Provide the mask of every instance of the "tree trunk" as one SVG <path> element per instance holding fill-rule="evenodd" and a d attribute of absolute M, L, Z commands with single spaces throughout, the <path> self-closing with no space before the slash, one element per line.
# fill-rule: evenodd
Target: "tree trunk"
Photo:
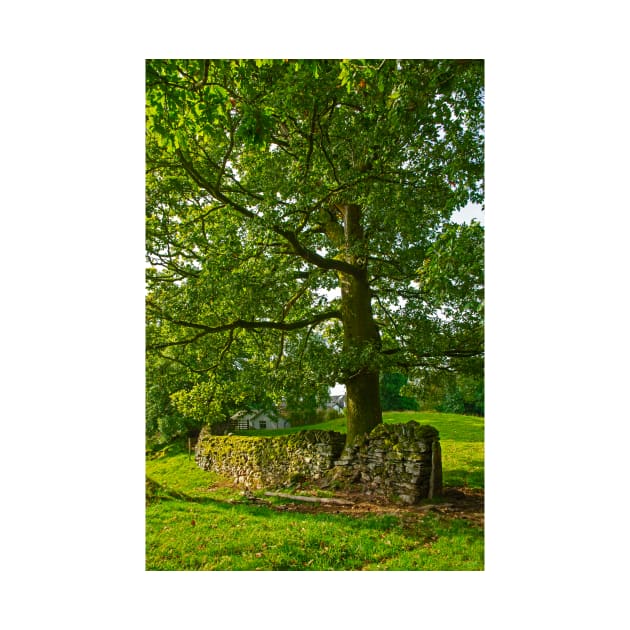
<path fill-rule="evenodd" d="M 347 445 L 351 444 L 356 436 L 368 433 L 377 425 L 382 422 L 379 388 L 379 371 L 374 365 L 373 356 L 380 348 L 380 335 L 374 319 L 371 304 L 371 294 L 367 271 L 367 259 L 363 250 L 364 236 L 361 224 L 361 208 L 356 205 L 347 205 L 339 207 L 344 216 L 345 259 L 357 269 L 355 274 L 339 273 L 344 337 L 344 350 L 351 356 L 363 355 L 363 360 L 358 362 L 352 361 L 353 367 L 345 378 L 346 400 Z"/>
<path fill-rule="evenodd" d="M 356 436 L 368 433 L 382 421 L 379 394 L 379 371 L 367 371 L 351 379 L 346 382 L 347 403 L 346 410 L 347 439 L 346 444 L 350 445 Z"/>

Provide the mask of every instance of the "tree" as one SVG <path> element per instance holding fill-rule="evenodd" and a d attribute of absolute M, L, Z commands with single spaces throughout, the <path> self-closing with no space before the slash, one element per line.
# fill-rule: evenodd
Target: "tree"
<path fill-rule="evenodd" d="M 160 437 L 160 441 L 166 441 L 175 435 L 186 433 L 196 427 L 197 422 L 192 418 L 181 413 L 176 407 L 171 398 L 172 393 L 190 388 L 195 384 L 183 368 L 175 363 L 151 354 L 151 360 L 147 361 L 146 378 L 146 432 L 147 438 Z"/>
<path fill-rule="evenodd" d="M 418 404 L 415 399 L 401 394 L 401 388 L 407 384 L 408 379 L 404 374 L 393 372 L 385 372 L 381 375 L 380 388 L 380 392 L 381 404 L 383 411 L 397 410 L 418 410 Z"/>
<path fill-rule="evenodd" d="M 419 400 L 423 409 L 432 409 L 443 412 L 484 416 L 484 378 L 482 365 L 478 365 L 476 370 L 470 368 L 464 371 L 435 373 L 427 372 L 421 374 L 403 386 L 400 392 L 413 396 L 415 400 Z"/>
<path fill-rule="evenodd" d="M 301 383 L 345 383 L 348 441 L 381 423 L 379 371 L 405 371 L 424 366 L 450 371 L 453 362 L 483 355 L 483 336 L 477 290 L 457 263 L 437 257 L 432 248 L 441 237 L 455 251 L 461 239 L 470 257 L 480 254 L 466 237 L 448 225 L 452 213 L 468 203 L 483 201 L 483 62 L 471 60 L 358 60 L 316 61 L 262 60 L 151 60 L 147 62 L 147 248 L 149 263 L 147 295 L 147 350 L 184 365 L 200 376 L 201 383 L 180 395 L 180 405 L 188 398 L 213 400 L 229 380 L 259 383 L 272 398 Z"/>

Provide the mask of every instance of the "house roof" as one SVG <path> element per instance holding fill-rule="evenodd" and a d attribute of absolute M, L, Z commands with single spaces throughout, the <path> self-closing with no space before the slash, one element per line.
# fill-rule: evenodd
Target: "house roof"
<path fill-rule="evenodd" d="M 254 420 L 259 417 L 264 416 L 275 419 L 278 415 L 272 410 L 252 410 L 244 409 L 237 412 L 231 416 L 230 420 L 237 420 L 247 416 L 249 420 Z"/>

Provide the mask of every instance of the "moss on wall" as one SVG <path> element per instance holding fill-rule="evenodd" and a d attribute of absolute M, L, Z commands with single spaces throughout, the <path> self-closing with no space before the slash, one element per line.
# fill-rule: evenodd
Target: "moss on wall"
<path fill-rule="evenodd" d="M 285 485 L 299 479 L 317 479 L 333 466 L 343 449 L 345 438 L 343 434 L 330 431 L 303 431 L 294 434 L 270 437 L 214 436 L 203 430 L 199 438 L 195 453 L 197 463 L 201 468 L 222 474 L 250 487 Z"/>

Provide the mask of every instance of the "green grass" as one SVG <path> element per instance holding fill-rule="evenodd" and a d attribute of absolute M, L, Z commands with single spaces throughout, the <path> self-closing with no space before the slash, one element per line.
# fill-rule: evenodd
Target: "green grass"
<path fill-rule="evenodd" d="M 483 529 L 467 521 L 434 513 L 406 510 L 390 513 L 356 515 L 347 513 L 279 511 L 272 507 L 288 503 L 286 499 L 264 497 L 270 504 L 253 503 L 219 476 L 199 469 L 183 444 L 176 444 L 146 461 L 147 481 L 146 534 L 146 570 L 483 570 Z M 451 414 L 402 412 L 385 414 L 384 422 L 406 422 L 412 419 L 431 424 L 440 431 L 443 454 L 444 482 L 447 486 L 483 487 L 483 419 Z M 343 418 L 309 428 L 343 430 Z M 274 431 L 259 431 L 254 434 L 279 434 Z"/>

